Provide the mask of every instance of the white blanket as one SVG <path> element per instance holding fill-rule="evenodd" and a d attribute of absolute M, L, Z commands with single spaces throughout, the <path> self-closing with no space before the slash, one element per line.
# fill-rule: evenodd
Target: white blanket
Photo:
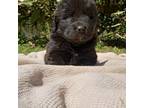
<path fill-rule="evenodd" d="M 43 58 L 45 51 L 41 51 L 43 52 L 32 53 L 28 55 L 24 55 L 20 54 L 19 57 L 19 108 L 125 108 L 125 54 L 117 55 L 113 53 L 98 53 L 98 59 L 100 63 L 106 61 L 108 61 L 102 66 L 60 66 L 44 65 Z"/>

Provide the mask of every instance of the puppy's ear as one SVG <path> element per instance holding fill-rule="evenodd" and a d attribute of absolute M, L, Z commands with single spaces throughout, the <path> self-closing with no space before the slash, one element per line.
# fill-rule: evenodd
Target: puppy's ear
<path fill-rule="evenodd" d="M 60 3 L 58 3 L 56 10 L 54 12 L 53 22 L 52 27 L 52 31 L 55 32 L 57 31 L 59 24 L 61 13 L 62 4 Z M 63 0 L 60 0 L 61 3 Z"/>
<path fill-rule="evenodd" d="M 58 17 L 56 13 L 54 13 L 54 16 L 52 24 L 52 31 L 55 32 L 57 31 L 58 27 L 59 21 Z"/>

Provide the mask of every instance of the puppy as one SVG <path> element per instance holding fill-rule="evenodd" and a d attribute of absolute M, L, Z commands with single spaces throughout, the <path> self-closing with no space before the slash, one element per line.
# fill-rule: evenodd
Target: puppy
<path fill-rule="evenodd" d="M 53 23 L 51 36 L 48 44 L 47 45 L 46 53 L 44 58 L 45 62 L 45 64 L 56 65 L 96 65 L 97 61 L 97 57 L 95 49 L 97 37 L 97 16 L 96 5 L 95 0 L 62 0 L 57 7 L 57 8 L 54 14 L 54 18 Z"/>

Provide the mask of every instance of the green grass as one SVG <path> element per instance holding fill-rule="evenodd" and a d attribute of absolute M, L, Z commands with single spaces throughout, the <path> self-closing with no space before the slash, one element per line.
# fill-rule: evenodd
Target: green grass
<path fill-rule="evenodd" d="M 22 44 L 24 45 L 18 45 L 18 53 L 28 54 L 28 53 L 32 52 L 36 52 L 44 50 L 46 48 L 43 48 L 39 46 L 35 46 L 35 47 L 31 45 L 27 44 Z"/>
<path fill-rule="evenodd" d="M 124 48 L 120 48 L 108 46 L 104 46 L 99 44 L 97 44 L 96 49 L 97 52 L 113 52 L 117 54 L 126 53 L 126 49 Z M 24 45 L 18 45 L 18 52 L 21 53 L 27 54 L 31 52 L 36 52 L 41 51 L 46 49 L 39 46 L 35 46 L 35 47 L 31 45 L 27 44 L 22 44 Z"/>
<path fill-rule="evenodd" d="M 109 46 L 105 46 L 98 44 L 97 43 L 96 50 L 98 52 L 113 52 L 117 54 L 126 53 L 126 49 L 124 48 L 113 47 Z"/>

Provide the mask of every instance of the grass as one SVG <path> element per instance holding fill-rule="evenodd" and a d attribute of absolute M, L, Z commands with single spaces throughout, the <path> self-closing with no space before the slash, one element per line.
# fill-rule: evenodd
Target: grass
<path fill-rule="evenodd" d="M 18 45 L 18 53 L 28 54 L 28 53 L 32 52 L 36 52 L 41 51 L 46 49 L 39 46 L 33 46 L 29 44 L 24 44 L 22 45 Z M 96 49 L 97 52 L 113 52 L 117 54 L 126 53 L 126 49 L 125 48 L 121 48 L 108 46 L 102 46 L 104 45 L 97 44 Z"/>
<path fill-rule="evenodd" d="M 22 45 L 18 45 L 18 53 L 28 54 L 28 53 L 32 52 L 36 52 L 44 50 L 46 48 L 43 48 L 39 46 L 33 46 L 28 44 L 24 44 Z"/>
<path fill-rule="evenodd" d="M 109 46 L 105 46 L 98 44 L 97 43 L 96 50 L 98 52 L 113 52 L 117 54 L 126 53 L 126 49 L 124 48 L 113 47 Z"/>

